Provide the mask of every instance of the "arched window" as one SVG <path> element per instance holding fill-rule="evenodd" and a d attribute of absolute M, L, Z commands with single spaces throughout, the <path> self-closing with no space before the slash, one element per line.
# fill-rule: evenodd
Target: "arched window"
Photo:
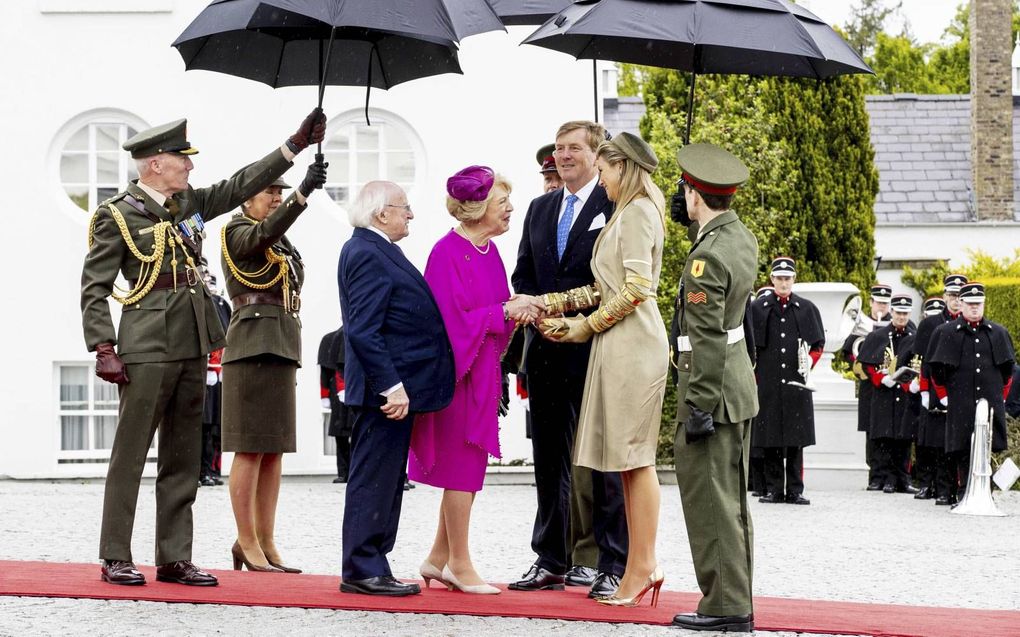
<path fill-rule="evenodd" d="M 374 180 L 388 180 L 396 183 L 411 193 L 420 175 L 419 167 L 425 164 L 423 145 L 412 127 L 397 116 L 388 112 L 371 109 L 371 127 L 365 123 L 363 110 L 349 111 L 334 119 L 327 127 L 331 134 L 324 145 L 323 151 L 329 164 L 329 180 L 324 187 L 333 200 L 342 207 L 349 205 L 364 184 Z"/>
<path fill-rule="evenodd" d="M 100 202 L 122 190 L 129 180 L 137 178 L 135 165 L 129 154 L 122 150 L 122 143 L 147 125 L 133 115 L 113 110 L 99 110 L 85 113 L 70 121 L 62 128 L 57 137 L 59 181 L 64 191 L 75 205 L 85 211 L 93 211 Z"/>

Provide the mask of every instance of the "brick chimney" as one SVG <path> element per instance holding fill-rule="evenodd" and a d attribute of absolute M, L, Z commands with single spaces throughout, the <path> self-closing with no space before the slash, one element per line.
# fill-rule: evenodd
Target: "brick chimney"
<path fill-rule="evenodd" d="M 972 0 L 970 14 L 971 142 L 972 174 L 977 217 L 979 221 L 1013 220 L 1013 150 L 1012 119 L 1013 111 L 1011 77 L 1012 40 L 1011 36 L 1012 0 Z"/>

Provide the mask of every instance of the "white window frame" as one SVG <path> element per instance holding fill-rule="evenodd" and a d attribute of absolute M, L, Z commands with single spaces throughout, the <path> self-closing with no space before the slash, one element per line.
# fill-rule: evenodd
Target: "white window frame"
<path fill-rule="evenodd" d="M 55 195 L 60 203 L 58 207 L 83 226 L 87 224 L 92 214 L 100 202 L 97 195 L 97 187 L 110 187 L 111 184 L 97 184 L 97 161 L 95 143 L 95 125 L 117 125 L 121 126 L 119 138 L 123 141 L 127 126 L 139 131 L 150 128 L 146 122 L 133 114 L 119 109 L 103 108 L 83 112 L 71 119 L 62 126 L 54 137 L 50 148 L 48 164 Z M 61 159 L 66 154 L 84 154 L 88 156 L 87 175 L 88 183 L 64 182 L 61 173 Z M 128 171 L 133 168 L 129 153 L 121 151 L 119 155 L 118 168 L 118 179 L 122 180 L 114 186 L 119 191 L 126 186 Z M 82 186 L 88 188 L 88 210 L 83 210 L 73 202 L 65 189 L 65 185 L 70 186 Z M 83 151 L 67 151 L 65 148 L 73 136 L 85 127 L 88 131 L 88 148 Z"/>
<path fill-rule="evenodd" d="M 56 407 L 54 425 L 56 429 L 55 444 L 58 464 L 69 464 L 82 461 L 93 463 L 108 463 L 112 449 L 96 448 L 95 433 L 95 416 L 118 416 L 118 410 L 100 409 L 95 408 L 95 361 L 60 361 L 54 363 L 54 400 Z M 63 409 L 60 396 L 61 370 L 70 367 L 86 368 L 88 377 L 87 408 L 82 410 Z M 75 450 L 62 449 L 62 416 L 83 416 L 88 418 L 86 430 L 87 445 L 85 449 Z M 158 435 L 158 429 L 146 461 L 151 462 L 155 461 Z"/>
<path fill-rule="evenodd" d="M 427 161 L 424 144 L 417 132 L 407 121 L 392 112 L 370 107 L 369 114 L 372 128 L 379 131 L 378 162 L 379 179 L 393 181 L 403 187 L 409 198 L 413 198 L 414 193 L 423 183 Z M 403 150 L 393 151 L 386 149 L 387 129 L 391 127 L 398 129 L 410 143 L 410 149 L 413 159 L 415 171 L 413 181 L 407 182 L 394 180 L 388 174 L 388 163 L 389 155 L 394 152 L 407 152 Z M 328 180 L 324 187 L 348 186 L 349 190 L 349 202 L 357 196 L 357 189 L 366 182 L 358 179 L 358 158 L 357 135 L 353 134 L 349 136 L 351 146 L 347 149 L 348 161 L 348 171 L 344 181 Z M 327 124 L 327 129 L 336 132 L 348 127 L 354 127 L 365 123 L 365 114 L 363 109 L 353 109 L 340 114 Z M 339 209 L 346 211 L 345 205 L 340 202 L 335 202 Z"/>

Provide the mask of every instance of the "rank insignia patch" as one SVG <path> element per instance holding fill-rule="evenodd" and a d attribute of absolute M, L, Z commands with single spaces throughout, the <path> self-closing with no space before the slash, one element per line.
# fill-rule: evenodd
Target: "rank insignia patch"
<path fill-rule="evenodd" d="M 700 277 L 704 274 L 705 268 L 705 263 L 703 260 L 699 260 L 695 259 L 697 260 L 693 260 L 691 267 L 691 275 L 696 278 Z"/>
<path fill-rule="evenodd" d="M 701 291 L 697 292 L 688 292 L 686 299 L 688 304 L 698 304 L 707 303 L 707 297 L 705 291 Z"/>

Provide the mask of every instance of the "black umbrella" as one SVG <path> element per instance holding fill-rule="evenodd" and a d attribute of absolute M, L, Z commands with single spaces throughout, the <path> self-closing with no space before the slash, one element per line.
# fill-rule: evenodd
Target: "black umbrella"
<path fill-rule="evenodd" d="M 548 20 L 571 4 L 574 0 L 489 0 L 490 5 L 505 25 L 540 25 Z"/>
<path fill-rule="evenodd" d="M 262 82 L 274 87 L 318 84 L 320 108 L 326 85 L 366 86 L 386 89 L 409 80 L 446 73 L 461 73 L 456 43 L 464 37 L 491 30 L 504 28 L 486 0 L 216 0 L 206 7 L 173 43 L 185 61 L 186 68 L 216 71 Z M 366 121 L 370 93 L 366 92 Z"/>
<path fill-rule="evenodd" d="M 524 42 L 585 58 L 598 59 L 675 69 L 692 73 L 685 144 L 689 139 L 692 120 L 695 76 L 701 73 L 810 77 L 822 79 L 842 74 L 873 72 L 858 54 L 830 27 L 806 9 L 785 0 L 578 0 L 530 35 Z"/>

